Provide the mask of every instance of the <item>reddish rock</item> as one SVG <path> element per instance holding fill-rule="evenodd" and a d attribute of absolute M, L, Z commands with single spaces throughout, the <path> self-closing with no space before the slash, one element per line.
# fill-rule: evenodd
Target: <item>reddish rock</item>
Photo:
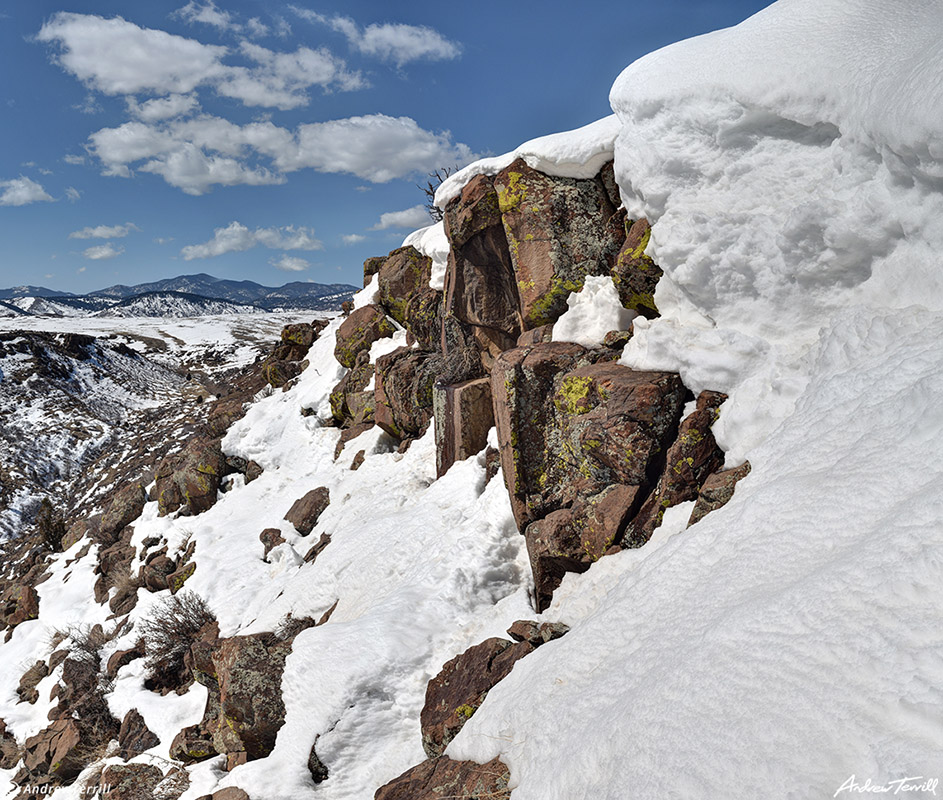
<path fill-rule="evenodd" d="M 93 526 L 89 520 L 83 519 L 77 521 L 70 526 L 61 541 L 61 546 L 63 551 L 69 550 L 74 544 L 97 530 L 97 526 Z"/>
<path fill-rule="evenodd" d="M 201 725 L 194 725 L 183 729 L 176 736 L 170 745 L 169 752 L 171 758 L 186 764 L 194 763 L 218 756 L 211 737 L 201 730 Z"/>
<path fill-rule="evenodd" d="M 245 752 L 248 760 L 266 757 L 273 749 L 278 730 L 284 724 L 285 710 L 282 698 L 281 683 L 285 660 L 291 649 L 291 641 L 279 641 L 270 634 L 257 634 L 224 639 L 213 653 L 212 658 L 219 687 L 219 723 L 212 738 L 217 752 L 226 754 Z"/>
<path fill-rule="evenodd" d="M 420 718 L 424 750 L 431 759 L 440 756 L 448 744 L 480 706 L 490 689 L 509 674 L 515 662 L 534 650 L 534 646 L 527 642 L 512 643 L 501 638 L 492 638 L 467 650 L 446 663 L 438 675 L 429 682 Z"/>
<path fill-rule="evenodd" d="M 577 502 L 573 506 L 555 511 L 527 526 L 525 535 L 535 586 L 535 608 L 539 614 L 549 606 L 554 592 L 567 572 L 583 573 L 618 541 L 637 508 L 638 487 L 616 484 L 608 487 L 598 494 Z"/>
<path fill-rule="evenodd" d="M 26 702 L 30 704 L 35 704 L 39 697 L 39 692 L 35 689 L 39 682 L 49 674 L 49 668 L 45 661 L 37 660 L 21 677 L 16 692 L 20 702 Z"/>
<path fill-rule="evenodd" d="M 725 505 L 732 498 L 737 483 L 748 475 L 752 468 L 748 461 L 735 468 L 716 472 L 708 477 L 704 482 L 688 523 L 690 527 L 709 513 Z"/>
<path fill-rule="evenodd" d="M 511 625 L 507 632 L 516 642 L 527 641 L 536 647 L 564 636 L 569 630 L 569 626 L 563 623 L 557 622 L 538 623 L 534 621 L 524 620 L 518 620 Z"/>
<path fill-rule="evenodd" d="M 330 395 L 330 402 L 333 419 L 341 426 L 358 425 L 373 422 L 373 390 L 365 390 L 374 375 L 374 367 L 369 361 L 369 351 L 363 350 L 358 354 L 354 365 L 337 384 Z"/>
<path fill-rule="evenodd" d="M 158 745 L 161 741 L 147 726 L 141 714 L 135 709 L 131 709 L 124 717 L 118 734 L 119 756 L 126 761 Z"/>
<path fill-rule="evenodd" d="M 363 267 L 363 286 L 366 287 L 371 281 L 373 277 L 381 268 L 387 257 L 385 256 L 368 257 L 364 262 Z"/>
<path fill-rule="evenodd" d="M 144 487 L 139 484 L 131 484 L 126 486 L 116 494 L 108 511 L 102 516 L 100 526 L 100 536 L 102 540 L 112 543 L 121 530 L 140 516 L 147 501 L 147 497 Z"/>
<path fill-rule="evenodd" d="M 14 769 L 20 758 L 20 752 L 15 738 L 11 732 L 7 730 L 5 720 L 0 719 L 0 769 Z"/>
<path fill-rule="evenodd" d="M 23 756 L 23 763 L 30 776 L 48 776 L 58 781 L 67 781 L 77 776 L 84 766 L 82 755 L 82 739 L 80 730 L 76 721 L 69 717 L 65 717 L 56 720 L 47 728 L 26 740 Z"/>
<path fill-rule="evenodd" d="M 345 367 L 351 368 L 355 365 L 358 352 L 369 350 L 374 341 L 393 335 L 395 328 L 380 307 L 371 304 L 356 310 L 342 323 L 336 334 L 335 358 Z"/>
<path fill-rule="evenodd" d="M 21 623 L 38 617 L 39 611 L 39 599 L 35 589 L 27 584 L 12 584 L 7 586 L 0 598 L 0 609 L 2 609 L 2 624 L 7 627 L 12 628 Z"/>
<path fill-rule="evenodd" d="M 103 800 L 142 800 L 155 797 L 155 789 L 164 777 L 162 770 L 157 766 L 150 764 L 135 763 L 126 765 L 109 765 L 104 768 L 99 784 L 99 792 L 95 795 Z"/>
<path fill-rule="evenodd" d="M 119 670 L 124 666 L 137 659 L 144 657 L 145 653 L 143 640 L 139 640 L 134 647 L 128 649 L 116 651 L 110 656 L 106 666 L 105 675 L 107 678 L 112 679 L 116 677 Z"/>
<path fill-rule="evenodd" d="M 245 473 L 245 478 L 246 484 L 250 483 L 262 475 L 264 470 L 263 467 L 253 460 L 249 460 L 247 463 Z"/>
<path fill-rule="evenodd" d="M 555 321 L 567 308 L 566 300 L 571 291 L 578 291 L 588 275 L 608 275 L 611 263 L 622 246 L 624 232 L 607 224 L 616 212 L 600 178 L 582 180 L 549 176 L 529 167 L 522 159 L 518 159 L 495 176 L 494 182 L 520 300 L 520 308 L 524 329 L 538 327 Z"/>
<path fill-rule="evenodd" d="M 699 395 L 695 411 L 682 421 L 677 437 L 668 449 L 664 469 L 656 487 L 626 530 L 621 542 L 623 547 L 638 547 L 647 542 L 662 520 L 665 510 L 680 503 L 696 499 L 702 484 L 709 475 L 723 465 L 724 454 L 717 444 L 711 431 L 711 427 L 717 417 L 719 407 L 728 397 L 721 393 L 705 391 Z"/>
<path fill-rule="evenodd" d="M 465 186 L 460 195 L 449 203 L 445 211 L 445 228 L 451 247 L 444 289 L 443 314 L 445 319 L 442 342 L 443 351 L 447 353 L 453 343 L 448 341 L 448 319 L 454 320 L 469 331 L 481 350 L 489 351 L 493 356 L 513 345 L 522 329 L 518 295 L 512 263 L 493 179 L 479 174 Z"/>
<path fill-rule="evenodd" d="M 616 350 L 622 351 L 633 336 L 633 330 L 614 330 L 607 333 L 603 340 L 603 346 Z"/>
<path fill-rule="evenodd" d="M 359 450 L 355 455 L 351 462 L 350 469 L 354 471 L 358 470 L 365 460 L 366 454 L 366 450 Z"/>
<path fill-rule="evenodd" d="M 321 535 L 319 541 L 308 551 L 304 557 L 304 560 L 307 564 L 313 562 L 317 557 L 331 542 L 331 536 L 325 533 Z"/>
<path fill-rule="evenodd" d="M 432 260 L 411 246 L 405 246 L 392 251 L 384 260 L 378 271 L 378 302 L 388 315 L 400 324 L 408 328 L 407 308 L 419 295 L 433 291 L 429 289 Z"/>
<path fill-rule="evenodd" d="M 554 323 L 549 323 L 538 327 L 524 331 L 518 338 L 516 343 L 518 347 L 553 341 L 552 338 Z"/>
<path fill-rule="evenodd" d="M 297 323 L 285 326 L 281 332 L 280 338 L 282 343 L 296 346 L 302 348 L 309 348 L 317 337 L 317 333 L 311 323 Z"/>
<path fill-rule="evenodd" d="M 376 364 L 376 398 L 375 421 L 383 430 L 400 439 L 422 436 L 433 415 L 433 386 L 438 377 L 442 359 L 431 353 L 404 348 L 399 348 L 389 354 L 378 358 Z"/>
<path fill-rule="evenodd" d="M 325 487 L 318 487 L 310 491 L 295 502 L 283 518 L 292 523 L 300 535 L 305 536 L 311 533 L 323 511 L 327 508 L 330 502 L 329 490 Z"/>
<path fill-rule="evenodd" d="M 197 438 L 190 442 L 180 454 L 163 458 L 156 472 L 156 485 L 160 515 L 166 515 L 183 507 L 187 514 L 201 513 L 214 505 L 217 499 L 220 481 L 230 471 L 217 439 Z"/>
<path fill-rule="evenodd" d="M 263 530 L 259 537 L 264 546 L 263 559 L 266 560 L 269 553 L 272 549 L 286 541 L 282 535 L 280 530 L 275 528 L 268 528 Z"/>
<path fill-rule="evenodd" d="M 609 361 L 592 362 L 611 358 L 611 351 L 592 351 L 575 344 L 554 342 L 509 350 L 496 360 L 491 377 L 502 468 L 511 498 L 512 509 L 520 529 L 554 511 L 569 507 L 615 484 L 639 487 L 643 495 L 652 481 L 650 473 L 666 449 L 682 412 L 685 390 L 677 374 L 635 371 Z"/>
<path fill-rule="evenodd" d="M 342 431 L 335 448 L 334 455 L 334 460 L 337 460 L 348 442 L 356 438 L 361 434 L 369 430 L 374 427 L 374 423 L 360 423 Z"/>
<path fill-rule="evenodd" d="M 490 379 L 481 378 L 449 386 L 436 386 L 433 393 L 435 425 L 437 477 L 443 476 L 454 463 L 476 454 L 487 445 L 488 432 L 494 424 Z"/>
<path fill-rule="evenodd" d="M 152 592 L 158 592 L 168 588 L 168 578 L 176 569 L 176 565 L 173 560 L 164 555 L 158 555 L 146 563 L 141 569 L 140 578 L 145 588 Z"/>
<path fill-rule="evenodd" d="M 647 219 L 642 218 L 631 223 L 626 232 L 625 241 L 614 261 L 611 271 L 611 275 L 623 306 L 651 319 L 659 315 L 654 299 L 654 290 L 663 272 L 645 252 L 651 236 L 651 228 Z"/>
<path fill-rule="evenodd" d="M 456 761 L 444 756 L 432 760 L 428 760 L 412 768 L 378 790 L 373 800 L 444 800 L 448 798 L 458 800 L 511 800 L 511 791 L 507 788 L 510 777 L 509 769 L 497 758 L 483 765 L 468 761 Z"/>
<path fill-rule="evenodd" d="M 195 572 L 197 566 L 195 562 L 190 561 L 178 567 L 167 576 L 166 582 L 171 594 L 175 594 L 181 590 L 186 582 Z"/>

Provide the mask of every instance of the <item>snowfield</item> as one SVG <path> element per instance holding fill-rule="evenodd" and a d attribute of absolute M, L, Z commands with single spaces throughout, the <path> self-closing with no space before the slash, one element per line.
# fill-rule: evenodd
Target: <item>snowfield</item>
<path fill-rule="evenodd" d="M 514 800 L 581 800 L 851 797 L 848 776 L 874 784 L 943 777 L 943 327 L 943 6 L 935 0 L 781 0 L 735 28 L 667 47 L 629 66 L 611 89 L 614 116 L 576 131 L 535 140 L 511 154 L 466 167 L 441 187 L 441 205 L 477 172 L 494 172 L 518 156 L 557 174 L 592 174 L 611 155 L 629 216 L 647 216 L 654 226 L 648 251 L 665 272 L 656 294 L 660 319 L 637 319 L 622 364 L 679 371 L 688 387 L 729 393 L 714 429 L 732 467 L 748 459 L 754 467 L 729 504 L 686 530 L 690 504 L 671 509 L 647 546 L 602 559 L 583 575 L 568 574 L 544 615 L 532 612 L 530 568 L 500 475 L 486 483 L 483 453 L 455 465 L 437 481 L 432 431 L 401 455 L 377 428 L 348 443 L 336 463 L 328 395 L 344 372 L 333 358 L 335 319 L 316 342 L 298 383 L 258 401 L 225 437 L 225 452 L 261 463 L 264 474 L 247 486 L 239 476 L 212 509 L 193 517 L 159 517 L 153 502 L 135 524 L 134 543 L 161 536 L 173 552 L 195 541 L 197 570 L 188 583 L 218 614 L 222 636 L 271 630 L 286 615 L 319 617 L 337 603 L 329 622 L 298 634 L 282 680 L 287 715 L 272 755 L 225 772 L 223 756 L 193 766 L 186 800 L 235 785 L 257 800 L 369 800 L 377 788 L 424 759 L 419 722 L 426 685 L 448 659 L 521 619 L 566 622 L 572 631 L 517 663 L 447 748 L 447 756 L 484 763 L 498 755 L 510 768 Z M 51 629 L 104 621 L 109 611 L 91 599 L 93 553 L 73 563 L 80 545 L 56 558 L 53 577 L 40 586 L 42 618 L 20 624 L 0 650 L 0 714 L 20 742 L 44 727 L 54 675 L 41 683 L 37 706 L 15 705 L 18 676 L 33 660 L 49 656 Z M 121 670 L 109 703 L 118 718 L 135 706 L 165 742 L 135 760 L 160 763 L 176 730 L 199 721 L 206 691 L 196 684 L 183 698 L 147 692 L 138 660 Z M 614 311 L 610 286 L 590 281 L 554 338 L 600 335 Z M 316 486 L 328 486 L 332 502 L 306 538 L 282 518 L 294 501 Z M 164 335 L 205 342 L 220 334 L 215 322 L 153 321 Z M 442 264 L 442 231 L 432 225 L 407 239 Z M 315 738 L 331 778 L 313 786 L 305 764 Z M 263 562 L 259 532 L 271 526 L 287 539 Z M 142 590 L 131 620 L 140 620 L 159 597 Z M 323 532 L 332 542 L 311 564 L 302 558 Z M 112 641 L 104 656 L 134 643 L 133 630 Z M 229 318 L 226 337 L 260 320 Z M 99 319 L 81 323 L 91 333 L 123 322 Z M 53 797 L 79 799 L 81 780 Z M 367 456 L 357 472 L 348 468 L 359 449 Z M 377 290 L 372 284 L 356 297 L 359 307 Z"/>

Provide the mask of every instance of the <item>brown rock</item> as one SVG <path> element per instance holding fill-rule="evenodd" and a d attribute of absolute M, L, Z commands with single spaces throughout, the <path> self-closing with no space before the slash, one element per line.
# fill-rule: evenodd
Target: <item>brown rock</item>
<path fill-rule="evenodd" d="M 0 769 L 13 769 L 16 765 L 20 758 L 20 751 L 15 738 L 11 732 L 7 730 L 5 720 L 0 719 Z"/>
<path fill-rule="evenodd" d="M 77 776 L 84 766 L 81 754 L 82 739 L 80 730 L 76 721 L 69 717 L 65 717 L 56 720 L 47 728 L 26 740 L 23 756 L 24 766 L 31 776 L 49 776 L 59 781 L 67 781 Z"/>
<path fill-rule="evenodd" d="M 715 392 L 705 391 L 699 395 L 695 411 L 682 421 L 677 437 L 668 450 L 664 469 L 656 487 L 628 527 L 620 544 L 625 547 L 638 547 L 648 541 L 654 531 L 661 523 L 665 510 L 680 503 L 696 499 L 701 486 L 708 476 L 723 465 L 724 454 L 717 444 L 710 429 L 717 417 L 719 407 L 726 399 L 726 395 Z"/>
<path fill-rule="evenodd" d="M 627 230 L 624 243 L 613 263 L 611 274 L 623 306 L 651 319 L 659 315 L 653 296 L 657 283 L 663 272 L 645 252 L 651 236 L 651 228 L 647 219 L 642 218 L 631 223 Z"/>
<path fill-rule="evenodd" d="M 571 291 L 579 291 L 587 275 L 608 275 L 611 263 L 622 246 L 622 232 L 607 225 L 615 210 L 600 178 L 581 180 L 548 176 L 528 166 L 521 158 L 495 176 L 494 183 L 518 289 L 524 329 L 538 327 L 555 321 L 567 308 L 566 300 Z"/>
<path fill-rule="evenodd" d="M 228 787 L 212 794 L 212 800 L 251 800 L 250 796 L 243 790 L 236 787 Z"/>
<path fill-rule="evenodd" d="M 138 518 L 142 514 L 147 497 L 144 487 L 139 484 L 131 484 L 126 486 L 116 494 L 109 509 L 102 517 L 100 525 L 100 535 L 101 539 L 110 543 L 114 541 L 118 533 L 126 526 Z"/>
<path fill-rule="evenodd" d="M 320 784 L 329 778 L 329 771 L 327 767 L 321 760 L 317 754 L 316 749 L 318 740 L 320 736 L 315 736 L 315 741 L 310 750 L 307 765 L 313 781 L 316 784 Z"/>
<path fill-rule="evenodd" d="M 374 423 L 360 423 L 342 431 L 334 451 L 335 462 L 342 452 L 346 444 L 360 435 L 374 427 Z"/>
<path fill-rule="evenodd" d="M 526 641 L 536 647 L 564 636 L 569 630 L 569 626 L 563 623 L 557 622 L 538 623 L 534 621 L 518 620 L 511 625 L 506 632 L 516 641 Z"/>
<path fill-rule="evenodd" d="M 696 504 L 688 523 L 690 527 L 709 513 L 725 505 L 733 496 L 736 484 L 750 473 L 752 467 L 748 461 L 738 467 L 727 470 L 720 471 L 708 476 L 700 490 Z"/>
<path fill-rule="evenodd" d="M 446 663 L 438 675 L 429 682 L 420 718 L 424 750 L 431 759 L 440 756 L 448 744 L 480 706 L 490 689 L 509 674 L 515 662 L 534 650 L 534 646 L 527 642 L 512 643 L 501 638 L 492 638 L 467 650 Z"/>
<path fill-rule="evenodd" d="M 359 450 L 355 455 L 351 462 L 350 469 L 354 471 L 358 470 L 365 460 L 366 454 L 366 450 Z"/>
<path fill-rule="evenodd" d="M 492 178 L 479 174 L 463 188 L 460 196 L 450 202 L 445 211 L 445 230 L 451 245 L 448 267 L 445 281 L 443 314 L 446 321 L 452 319 L 466 327 L 478 343 L 480 349 L 490 351 L 493 356 L 513 345 L 522 329 L 518 293 L 497 195 Z M 452 343 L 448 341 L 448 325 L 444 324 L 442 346 L 444 352 L 448 352 Z"/>
<path fill-rule="evenodd" d="M 283 518 L 292 523 L 300 535 L 307 536 L 313 530 L 320 516 L 330 503 L 329 490 L 325 487 L 319 487 L 310 491 L 295 502 Z"/>
<path fill-rule="evenodd" d="M 516 343 L 518 347 L 548 342 L 552 341 L 552 336 L 554 324 L 549 322 L 548 324 L 524 331 L 518 338 Z"/>
<path fill-rule="evenodd" d="M 507 788 L 510 775 L 508 768 L 497 758 L 483 765 L 468 761 L 455 761 L 444 756 L 426 761 L 412 768 L 378 790 L 373 800 L 443 800 L 448 797 L 457 800 L 511 800 L 511 791 Z"/>
<path fill-rule="evenodd" d="M 144 657 L 145 653 L 143 640 L 139 640 L 134 647 L 129 649 L 116 651 L 110 656 L 106 666 L 105 675 L 107 678 L 112 679 L 116 677 L 119 670 L 124 666 L 137 659 Z"/>
<path fill-rule="evenodd" d="M 375 421 L 385 431 L 399 439 L 421 436 L 430 422 L 433 412 L 433 385 L 438 377 L 442 359 L 431 353 L 404 348 L 399 348 L 389 354 L 378 358 L 376 364 L 376 398 Z"/>
<path fill-rule="evenodd" d="M 164 778 L 162 770 L 157 766 L 149 764 L 136 763 L 127 765 L 109 765 L 104 768 L 99 784 L 100 792 L 96 795 L 104 800 L 149 800 L 155 797 L 155 790 L 157 786 Z"/>
<path fill-rule="evenodd" d="M 200 725 L 194 725 L 183 729 L 176 736 L 170 746 L 169 752 L 172 759 L 188 764 L 197 762 L 212 758 L 218 755 L 211 738 L 202 731 Z"/>
<path fill-rule="evenodd" d="M 21 677 L 16 692 L 20 702 L 26 702 L 30 704 L 35 704 L 39 697 L 39 692 L 35 689 L 39 682 L 49 674 L 49 669 L 46 662 L 37 660 Z"/>
<path fill-rule="evenodd" d="M 263 530 L 259 537 L 264 546 L 263 559 L 266 560 L 269 553 L 272 549 L 286 541 L 282 535 L 280 530 L 275 528 L 268 528 Z"/>
<path fill-rule="evenodd" d="M 366 287 L 371 281 L 373 276 L 379 271 L 387 257 L 385 256 L 378 256 L 374 257 L 371 257 L 365 260 L 363 266 L 363 272 L 364 276 L 363 281 L 363 286 Z"/>
<path fill-rule="evenodd" d="M 161 516 L 166 515 L 183 507 L 187 513 L 196 514 L 203 512 L 215 504 L 221 479 L 230 471 L 220 447 L 219 440 L 198 438 L 190 442 L 179 455 L 164 457 L 156 472 L 156 486 Z"/>
<path fill-rule="evenodd" d="M 490 379 L 481 378 L 449 386 L 436 386 L 433 393 L 435 425 L 437 477 L 442 477 L 453 464 L 478 453 L 487 445 L 488 432 L 494 424 Z"/>
<path fill-rule="evenodd" d="M 171 594 L 175 594 L 181 590 L 188 579 L 194 574 L 197 566 L 195 562 L 191 561 L 178 567 L 168 575 L 166 580 L 168 589 L 170 590 Z"/>
<path fill-rule="evenodd" d="M 358 352 L 369 350 L 374 341 L 393 335 L 395 329 L 380 307 L 372 304 L 353 311 L 336 332 L 335 358 L 345 367 L 351 368 L 355 365 Z"/>
<path fill-rule="evenodd" d="M 535 584 L 535 607 L 539 614 L 549 606 L 554 592 L 567 572 L 583 573 L 618 541 L 637 508 L 638 487 L 614 484 L 598 494 L 577 502 L 573 506 L 555 511 L 543 518 L 528 525 L 525 532 L 527 547 Z"/>
<path fill-rule="evenodd" d="M 142 716 L 136 709 L 132 709 L 126 714 L 119 731 L 118 742 L 120 749 L 119 754 L 122 759 L 126 761 L 158 745 L 161 741 L 147 726 Z"/>
<path fill-rule="evenodd" d="M 304 560 L 307 564 L 313 562 L 317 557 L 331 542 L 331 535 L 324 533 L 321 536 L 318 542 L 308 551 L 304 557 Z"/>
<path fill-rule="evenodd" d="M 162 555 L 158 555 L 147 563 L 141 569 L 140 577 L 145 588 L 152 592 L 158 592 L 168 588 L 168 578 L 176 569 L 176 565 L 174 561 L 166 556 Z"/>
<path fill-rule="evenodd" d="M 262 475 L 264 470 L 258 463 L 253 460 L 247 462 L 245 474 L 245 480 L 247 484 L 250 483 Z"/>
<path fill-rule="evenodd" d="M 2 609 L 2 624 L 10 629 L 25 621 L 37 618 L 39 613 L 39 599 L 35 589 L 27 584 L 12 584 L 7 586 L 0 598 L 0 609 Z"/>
<path fill-rule="evenodd" d="M 317 336 L 314 327 L 309 323 L 288 324 L 283 328 L 280 338 L 283 343 L 303 348 L 309 348 Z"/>
<path fill-rule="evenodd" d="M 330 403 L 333 417 L 339 425 L 344 426 L 372 421 L 372 410 L 370 420 L 362 418 L 354 421 L 355 413 L 348 402 L 355 396 L 365 391 L 374 374 L 374 367 L 369 360 L 369 351 L 363 350 L 358 354 L 354 365 L 337 384 L 330 395 Z M 362 402 L 353 401 L 354 406 L 363 406 Z"/>
<path fill-rule="evenodd" d="M 379 303 L 389 316 L 407 328 L 407 309 L 410 303 L 421 294 L 432 291 L 429 287 L 432 260 L 411 246 L 407 246 L 391 251 L 378 270 Z"/>

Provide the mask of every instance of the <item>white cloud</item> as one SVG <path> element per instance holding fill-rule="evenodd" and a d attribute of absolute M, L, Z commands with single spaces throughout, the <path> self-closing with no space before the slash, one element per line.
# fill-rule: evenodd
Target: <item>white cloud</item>
<path fill-rule="evenodd" d="M 308 261 L 299 257 L 290 256 L 283 254 L 279 259 L 272 259 L 268 262 L 278 269 L 290 272 L 298 272 L 306 270 L 310 265 Z"/>
<path fill-rule="evenodd" d="M 288 109 L 308 104 L 306 90 L 315 85 L 326 89 L 353 90 L 367 85 L 360 73 L 347 71 L 345 62 L 326 51 L 300 47 L 293 53 L 278 53 L 245 41 L 239 47 L 240 54 L 256 65 L 250 67 L 225 65 L 222 60 L 234 52 L 228 47 L 207 44 L 160 30 L 143 28 L 120 17 L 106 19 L 101 16 L 59 12 L 43 25 L 37 39 L 58 46 L 57 63 L 90 88 L 109 95 L 135 95 L 141 93 L 186 95 L 202 86 L 211 86 L 221 95 L 239 100 L 246 105 Z"/>
<path fill-rule="evenodd" d="M 45 168 L 39 168 L 38 170 L 40 174 L 46 176 L 54 174 L 52 170 Z"/>
<path fill-rule="evenodd" d="M 72 109 L 88 115 L 100 113 L 103 109 L 96 97 L 92 94 L 88 94 L 82 103 L 73 105 Z"/>
<path fill-rule="evenodd" d="M 74 187 L 70 186 L 65 188 L 65 192 L 66 198 L 71 202 L 76 202 L 81 196 L 81 192 Z"/>
<path fill-rule="evenodd" d="M 171 13 L 170 17 L 177 17 L 189 23 L 200 22 L 215 27 L 221 31 L 238 33 L 242 31 L 243 27 L 235 21 L 229 11 L 221 10 L 211 0 L 201 5 L 191 0 L 187 5 Z"/>
<path fill-rule="evenodd" d="M 358 234 L 350 234 L 348 235 L 344 235 L 341 237 L 343 242 L 347 245 L 351 245 L 359 243 L 365 241 L 366 237 L 362 235 Z"/>
<path fill-rule="evenodd" d="M 0 206 L 20 206 L 42 201 L 49 202 L 54 200 L 39 183 L 21 175 L 15 179 L 0 181 Z"/>
<path fill-rule="evenodd" d="M 116 247 L 110 242 L 101 245 L 93 246 L 88 248 L 83 251 L 83 256 L 88 259 L 93 260 L 105 260 L 113 258 L 124 253 L 124 247 Z"/>
<path fill-rule="evenodd" d="M 392 228 L 403 228 L 412 230 L 429 225 L 431 220 L 427 210 L 423 205 L 418 205 L 401 211 L 385 213 L 381 215 L 380 220 L 371 230 L 384 230 Z"/>
<path fill-rule="evenodd" d="M 87 269 L 86 265 L 81 267 L 75 271 L 79 274 L 84 273 Z"/>
<path fill-rule="evenodd" d="M 216 257 L 227 253 L 245 251 L 260 245 L 270 249 L 291 250 L 320 250 L 324 244 L 313 236 L 313 230 L 305 227 L 257 228 L 253 231 L 237 221 L 233 221 L 227 227 L 214 229 L 214 238 L 202 244 L 186 246 L 181 251 L 184 260 Z"/>
<path fill-rule="evenodd" d="M 128 222 L 123 225 L 87 227 L 69 234 L 69 239 L 84 239 L 99 238 L 103 239 L 122 238 L 126 236 L 131 232 L 141 230 L 134 223 Z"/>
<path fill-rule="evenodd" d="M 420 60 L 451 60 L 461 55 L 461 46 L 449 40 L 436 30 L 428 27 L 394 23 L 372 24 L 363 29 L 352 19 L 339 15 L 330 17 L 296 6 L 288 6 L 294 13 L 308 21 L 327 25 L 345 36 L 352 47 L 364 54 L 393 63 L 400 67 L 410 62 Z"/>
<path fill-rule="evenodd" d="M 446 164 L 465 165 L 475 156 L 465 144 L 453 143 L 448 132 L 434 133 L 423 129 L 411 118 L 374 115 L 301 125 L 293 131 L 266 121 L 240 126 L 218 117 L 204 116 L 149 125 L 135 120 L 114 128 L 103 128 L 90 136 L 89 151 L 100 160 L 105 175 L 129 177 L 133 168 L 158 175 L 189 194 L 200 195 L 215 185 L 256 185 L 284 183 L 284 174 L 308 168 L 322 172 L 349 173 L 378 184 L 414 173 L 427 173 Z"/>
<path fill-rule="evenodd" d="M 154 122 L 186 115 L 199 108 L 199 103 L 193 94 L 172 94 L 163 98 L 155 98 L 140 104 L 133 96 L 126 99 L 129 113 L 133 116 L 145 122 Z"/>
<path fill-rule="evenodd" d="M 62 160 L 66 163 L 73 165 L 81 165 L 85 163 L 85 157 L 80 155 L 66 154 Z"/>
<path fill-rule="evenodd" d="M 161 245 L 169 243 L 175 240 L 175 237 L 157 237 L 153 239 L 154 243 Z"/>

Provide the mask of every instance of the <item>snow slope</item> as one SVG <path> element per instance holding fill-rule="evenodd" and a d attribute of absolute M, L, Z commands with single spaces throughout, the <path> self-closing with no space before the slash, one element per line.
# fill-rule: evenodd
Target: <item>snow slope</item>
<path fill-rule="evenodd" d="M 533 141 L 512 154 L 468 167 L 439 190 L 442 203 L 472 175 L 523 155 L 540 168 L 590 175 L 613 150 L 625 205 L 655 223 L 650 253 L 666 272 L 655 297 L 663 317 L 650 323 L 638 318 L 624 364 L 680 370 L 689 386 L 730 392 L 716 428 L 733 464 L 747 457 L 754 466 L 729 505 L 685 531 L 690 505 L 671 509 L 648 546 L 602 559 L 583 575 L 568 575 L 543 618 L 571 624 L 571 632 L 520 661 L 449 745 L 448 755 L 485 762 L 498 754 L 510 767 L 514 800 L 584 800 L 838 797 L 850 774 L 875 783 L 943 775 L 943 465 L 938 454 L 943 434 L 943 313 L 939 263 L 943 232 L 943 156 L 938 139 L 943 5 L 925 0 L 879 4 L 870 0 L 782 0 L 738 27 L 667 48 L 628 67 L 612 89 L 613 117 L 578 131 Z M 224 636 L 271 629 L 286 613 L 317 616 L 339 602 L 328 624 L 299 633 L 283 679 L 287 716 L 271 757 L 223 772 L 218 758 L 193 767 L 187 800 L 236 784 L 261 800 L 360 800 L 423 758 L 418 718 L 426 683 L 450 657 L 532 614 L 527 559 L 499 477 L 486 484 L 481 456 L 457 464 L 436 482 L 431 434 L 400 456 L 378 432 L 365 433 L 332 462 L 337 431 L 320 425 L 328 416 L 327 395 L 343 372 L 332 358 L 335 321 L 315 344 L 299 383 L 256 404 L 224 441 L 228 452 L 261 462 L 264 474 L 248 486 L 239 479 L 211 510 L 195 517 L 157 517 L 153 503 L 135 525 L 135 543 L 158 535 L 174 549 L 195 540 L 197 570 L 188 583 L 217 611 Z M 58 559 L 55 576 L 41 589 L 42 619 L 21 624 L 0 651 L 4 664 L 40 657 L 47 625 L 101 621 L 107 612 L 74 594 L 93 555 L 65 567 L 73 552 Z M 154 698 L 134 663 L 122 670 L 110 702 L 117 714 L 137 705 L 154 731 L 198 722 L 202 696 Z M 317 485 L 329 486 L 332 502 L 311 535 L 302 540 L 281 517 L 296 498 Z M 45 709 L 11 705 L 17 670 L 0 671 L 0 711 L 19 739 L 42 727 Z M 572 298 L 573 330 L 588 329 L 594 304 L 611 309 L 611 292 L 592 283 L 593 299 Z M 304 763 L 316 737 L 331 778 L 313 787 Z M 259 531 L 279 527 L 287 541 L 262 561 Z M 322 532 L 333 539 L 313 564 L 300 560 Z M 433 228 L 414 239 L 437 251 L 441 236 Z M 368 454 L 359 471 L 347 469 L 361 448 Z M 135 619 L 156 599 L 142 591 Z M 78 787 L 54 795 L 77 799 Z M 129 646 L 133 632 L 110 645 Z"/>

